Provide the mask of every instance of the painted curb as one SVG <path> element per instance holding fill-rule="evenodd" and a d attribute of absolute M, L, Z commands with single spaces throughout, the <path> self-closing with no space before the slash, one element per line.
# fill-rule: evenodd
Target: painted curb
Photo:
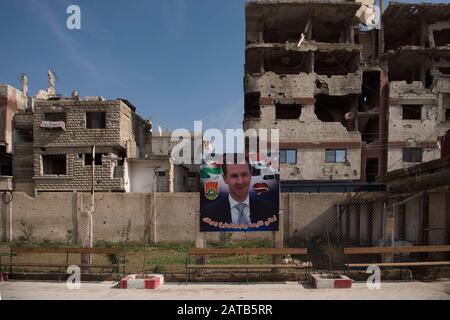
<path fill-rule="evenodd" d="M 119 284 L 121 289 L 157 289 L 160 285 L 164 283 L 164 279 L 163 275 L 155 274 L 150 274 L 152 275 L 147 275 L 143 278 L 138 278 L 137 275 L 130 275 L 126 277 L 121 279 Z"/>
<path fill-rule="evenodd" d="M 317 289 L 330 289 L 334 288 L 338 289 L 351 288 L 352 284 L 352 280 L 346 276 L 344 275 L 337 275 L 340 277 L 336 279 L 332 279 L 322 278 L 320 274 L 313 274 L 312 277 L 313 287 Z"/>

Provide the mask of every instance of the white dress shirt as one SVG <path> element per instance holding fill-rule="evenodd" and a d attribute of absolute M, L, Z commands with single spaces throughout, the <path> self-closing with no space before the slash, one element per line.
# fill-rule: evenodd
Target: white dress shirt
<path fill-rule="evenodd" d="M 229 194 L 229 201 L 231 210 L 232 220 L 232 224 L 237 224 L 239 220 L 240 213 L 239 209 L 235 207 L 236 205 L 240 203 L 235 200 Z M 243 212 L 247 219 L 248 223 L 251 223 L 250 216 L 249 197 L 247 194 L 247 198 L 242 202 L 240 202 L 246 205 L 246 206 L 243 210 Z"/>

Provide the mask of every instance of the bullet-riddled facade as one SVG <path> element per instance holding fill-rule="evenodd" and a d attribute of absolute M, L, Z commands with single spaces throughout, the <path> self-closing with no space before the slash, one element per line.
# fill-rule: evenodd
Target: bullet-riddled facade
<path fill-rule="evenodd" d="M 391 3 L 383 15 L 385 46 L 385 53 L 383 57 L 388 62 L 389 78 L 389 140 L 388 165 L 389 171 L 404 168 L 417 163 L 433 160 L 440 157 L 441 151 L 438 142 L 450 127 L 450 4 L 423 4 L 419 5 L 400 3 Z"/>
<path fill-rule="evenodd" d="M 433 84 L 427 86 L 427 71 L 416 75 L 417 79 L 404 79 L 401 72 L 404 59 L 398 60 L 399 50 L 406 42 L 396 39 L 402 35 L 406 37 L 407 31 L 394 35 L 398 23 L 406 25 L 405 21 L 394 17 L 397 4 L 390 4 L 383 17 L 381 28 L 361 28 L 359 17 L 361 3 L 354 1 L 276 1 L 262 0 L 248 2 L 246 6 L 246 41 L 244 86 L 245 94 L 244 129 L 275 128 L 280 129 L 281 180 L 325 181 L 338 180 L 373 182 L 377 176 L 400 166 L 408 166 L 417 151 L 413 149 L 417 145 L 424 148 L 421 162 L 439 157 L 438 140 L 445 132 L 445 105 L 447 98 L 444 92 L 449 90 L 448 79 L 443 74 L 448 71 L 448 39 L 445 35 L 450 5 L 439 5 L 440 12 L 421 10 L 416 14 L 418 19 L 424 15 L 429 22 L 423 25 L 423 41 L 429 42 L 431 53 L 418 52 L 424 61 L 428 59 Z M 423 117 L 418 122 L 404 123 L 398 121 L 399 109 L 402 104 L 421 105 Z"/>
<path fill-rule="evenodd" d="M 4 84 L 0 84 L 0 190 L 12 190 L 13 186 L 13 182 L 12 178 L 13 174 L 13 147 L 14 149 L 13 140 L 13 118 L 15 113 L 26 109 L 28 105 L 28 101 L 27 97 L 14 87 Z"/>
<path fill-rule="evenodd" d="M 95 146 L 95 172 L 94 183 L 96 191 L 125 191 L 124 174 L 126 168 L 124 164 L 126 158 L 138 158 L 146 154 L 151 155 L 151 124 L 138 116 L 133 106 L 126 100 L 113 100 L 93 99 L 89 100 L 65 99 L 58 100 L 36 100 L 34 106 L 33 126 L 34 182 L 36 191 L 58 190 L 62 191 L 75 190 L 90 190 L 92 186 L 92 147 Z"/>

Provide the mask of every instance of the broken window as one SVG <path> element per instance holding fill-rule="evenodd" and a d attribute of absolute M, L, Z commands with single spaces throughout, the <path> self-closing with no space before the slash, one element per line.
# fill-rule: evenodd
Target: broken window
<path fill-rule="evenodd" d="M 377 177 L 379 174 L 379 165 L 378 158 L 368 158 L 366 162 L 366 167 L 365 172 L 366 178 L 366 182 L 375 182 Z"/>
<path fill-rule="evenodd" d="M 86 112 L 86 128 L 89 129 L 105 129 L 106 127 L 106 112 Z"/>
<path fill-rule="evenodd" d="M 45 113 L 44 114 L 44 121 L 57 122 L 62 121 L 62 122 L 66 123 L 66 113 L 64 112 L 47 112 Z"/>
<path fill-rule="evenodd" d="M 374 111 L 378 111 L 379 106 L 380 84 L 380 71 L 370 71 L 368 72 L 363 72 L 362 93 L 359 98 L 359 106 L 358 111 L 363 112 Z"/>
<path fill-rule="evenodd" d="M 403 160 L 404 162 L 415 163 L 422 162 L 422 156 L 423 152 L 422 148 L 403 148 Z"/>
<path fill-rule="evenodd" d="M 67 173 L 67 168 L 66 164 L 67 160 L 66 155 L 42 155 L 43 173 L 43 175 L 66 175 Z"/>
<path fill-rule="evenodd" d="M 64 112 L 47 112 L 45 113 L 44 114 L 44 119 L 41 123 L 41 128 L 52 129 L 56 128 L 56 129 L 60 128 L 61 129 L 66 130 L 66 113 Z"/>
<path fill-rule="evenodd" d="M 159 171 L 158 174 L 158 176 L 163 177 L 167 176 L 166 175 L 166 171 Z"/>
<path fill-rule="evenodd" d="M 299 119 L 299 118 L 301 114 L 301 110 L 302 106 L 297 104 L 275 104 L 276 112 L 276 119 Z"/>
<path fill-rule="evenodd" d="M 315 107 L 314 111 L 319 120 L 323 122 L 340 122 L 348 131 L 352 131 L 356 130 L 354 113 L 356 109 L 357 101 L 357 95 L 335 96 L 331 96 L 323 94 L 315 95 L 316 100 Z"/>
<path fill-rule="evenodd" d="M 260 113 L 261 113 L 259 101 L 260 97 L 260 93 L 258 92 L 253 92 L 249 93 L 246 93 L 245 96 L 244 106 L 245 112 L 244 117 L 259 118 L 260 118 Z"/>
<path fill-rule="evenodd" d="M 289 74 L 310 73 L 311 59 L 311 55 L 309 52 L 305 52 L 287 51 L 283 49 L 277 50 L 271 50 L 270 52 L 266 52 L 264 59 L 264 68 L 266 72 L 270 71 L 279 74 Z"/>
<path fill-rule="evenodd" d="M 2 146 L 0 146 L 0 176 L 11 176 L 13 175 L 12 170 L 12 156 L 7 154 L 6 151 L 6 147 Z"/>
<path fill-rule="evenodd" d="M 20 143 L 29 142 L 33 142 L 33 135 L 32 131 L 13 128 L 13 139 L 14 143 Z"/>
<path fill-rule="evenodd" d="M 421 120 L 421 115 L 422 105 L 402 105 L 402 119 L 405 120 Z"/>
<path fill-rule="evenodd" d="M 360 56 L 359 51 L 335 50 L 330 52 L 328 51 L 316 51 L 314 58 L 314 70 L 315 74 L 331 76 L 336 75 L 346 75 L 349 73 L 354 73 L 358 70 L 359 64 L 359 58 Z"/>
<path fill-rule="evenodd" d="M 289 164 L 296 164 L 297 162 L 297 150 L 295 149 L 280 149 L 279 151 L 280 159 L 280 163 Z"/>
<path fill-rule="evenodd" d="M 435 46 L 445 46 L 449 44 L 450 42 L 450 29 L 446 29 L 438 31 L 436 29 L 433 34 L 434 38 Z"/>
<path fill-rule="evenodd" d="M 362 141 L 366 142 L 367 143 L 371 143 L 375 140 L 379 138 L 379 119 L 377 116 L 373 116 L 373 115 L 368 116 L 363 113 L 363 114 L 358 115 L 358 123 L 359 129 L 362 134 Z"/>
<path fill-rule="evenodd" d="M 245 66 L 245 73 L 248 74 L 256 74 L 261 73 L 261 69 L 262 59 L 261 55 L 262 55 L 261 51 L 254 49 L 250 49 L 246 51 Z"/>
<path fill-rule="evenodd" d="M 88 166 L 92 165 L 92 153 L 88 153 L 84 155 L 84 163 L 87 167 Z M 98 166 L 102 165 L 102 154 L 100 153 L 96 153 L 95 156 L 95 165 Z"/>
<path fill-rule="evenodd" d="M 346 149 L 326 149 L 325 154 L 325 162 L 328 163 L 345 163 L 346 161 Z"/>
<path fill-rule="evenodd" d="M 415 61 L 403 59 L 404 60 L 394 59 L 389 61 L 389 81 L 405 81 L 410 84 L 414 81 L 421 81 L 421 71 L 420 69 L 421 61 Z"/>
<path fill-rule="evenodd" d="M 446 75 L 450 75 L 450 67 L 439 67 L 441 68 L 437 68 L 437 69 L 441 74 Z"/>
<path fill-rule="evenodd" d="M 450 121 L 450 107 L 448 108 L 446 108 L 445 111 L 445 121 Z"/>
<path fill-rule="evenodd" d="M 394 50 L 402 46 L 421 46 L 420 32 L 421 28 L 420 22 L 407 22 L 394 19 L 383 19 L 389 24 L 385 24 L 384 32 L 385 46 L 385 51 Z"/>

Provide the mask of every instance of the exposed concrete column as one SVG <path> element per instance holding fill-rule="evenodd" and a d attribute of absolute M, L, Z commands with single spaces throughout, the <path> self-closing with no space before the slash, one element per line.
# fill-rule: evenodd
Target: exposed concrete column
<path fill-rule="evenodd" d="M 438 116 L 437 121 L 440 122 L 444 121 L 445 119 L 445 115 L 444 108 L 445 110 L 444 103 L 444 94 L 442 93 L 438 93 Z"/>
<path fill-rule="evenodd" d="M 306 30 L 306 38 L 308 41 L 312 40 L 312 31 L 313 17 L 311 17 L 308 19 L 307 26 L 308 28 Z"/>
<path fill-rule="evenodd" d="M 427 29 L 426 25 L 425 20 L 421 19 L 420 32 L 420 44 L 421 46 L 425 46 L 426 44 L 427 33 Z"/>

